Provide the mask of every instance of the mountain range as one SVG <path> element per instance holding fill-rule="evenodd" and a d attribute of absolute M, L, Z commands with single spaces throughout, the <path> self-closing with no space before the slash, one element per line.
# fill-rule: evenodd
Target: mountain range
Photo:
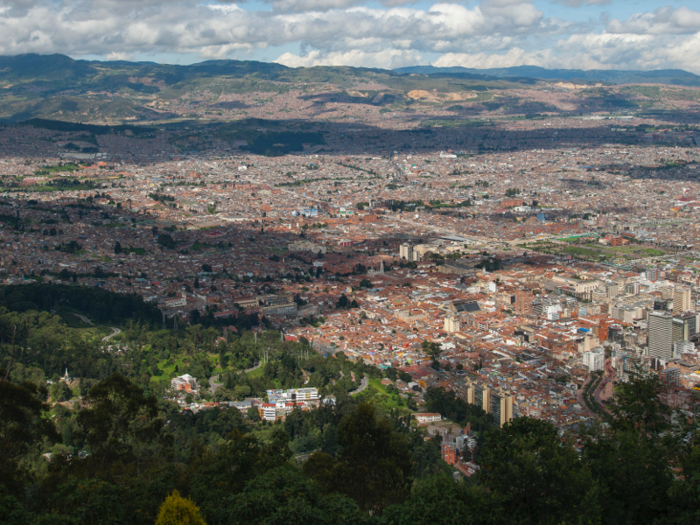
<path fill-rule="evenodd" d="M 78 122 L 120 124 L 137 121 L 162 122 L 185 120 L 234 120 L 248 117 L 278 119 L 326 119 L 349 118 L 354 109 L 332 113 L 331 107 L 381 106 L 383 112 L 428 112 L 474 108 L 489 112 L 503 106 L 512 114 L 557 111 L 556 107 L 538 102 L 524 104 L 528 91 L 533 101 L 549 88 L 572 90 L 567 103 L 587 112 L 608 108 L 678 108 L 674 101 L 699 101 L 700 93 L 687 87 L 700 86 L 700 76 L 680 70 L 638 71 L 616 71 L 550 70 L 533 66 L 491 69 L 447 68 L 416 66 L 393 70 L 335 66 L 292 68 L 276 63 L 228 60 L 212 60 L 188 65 L 162 64 L 147 62 L 75 60 L 63 54 L 0 56 L 0 122 L 13 123 L 39 118 Z M 620 84 L 654 84 L 658 86 L 624 86 Z"/>

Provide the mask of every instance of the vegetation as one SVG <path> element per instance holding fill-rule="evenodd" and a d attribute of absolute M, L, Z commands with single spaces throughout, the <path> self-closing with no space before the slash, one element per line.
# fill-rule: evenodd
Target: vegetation
<path fill-rule="evenodd" d="M 479 436 L 473 458 L 482 468 L 469 482 L 453 480 L 450 467 L 441 461 L 440 439 L 413 425 L 407 412 L 385 403 L 373 404 L 375 394 L 348 395 L 365 374 L 377 385 L 380 377 L 410 381 L 410 376 L 392 368 L 385 371 L 346 358 L 342 353 L 325 358 L 309 350 L 308 341 L 281 341 L 277 332 L 252 333 L 243 327 L 225 337 L 216 325 L 192 325 L 180 330 L 158 330 L 158 311 L 134 298 L 90 288 L 32 285 L 4 288 L 0 308 L 0 502 L 3 524 L 171 523 L 226 524 L 244 523 L 345 523 L 376 524 L 451 523 L 523 525 L 572 523 L 609 525 L 696 524 L 700 483 L 698 474 L 699 428 L 691 412 L 673 412 L 660 401 L 662 385 L 654 378 L 639 377 L 619 385 L 603 416 L 605 422 L 563 434 L 548 421 L 519 418 L 501 428 L 483 411 L 442 388 L 429 388 L 425 393 L 426 410 L 438 412 L 460 425 L 470 424 Z M 216 377 L 221 384 L 214 395 L 203 389 L 194 398 L 222 401 L 265 395 L 266 389 L 308 385 L 317 387 L 327 401 L 311 411 L 294 410 L 283 423 L 261 422 L 255 410 L 243 413 L 225 405 L 197 412 L 182 410 L 165 395 L 169 377 L 187 372 L 203 382 Z M 103 343 L 109 324 L 90 326 L 75 318 L 78 311 L 87 312 L 93 320 L 120 325 L 124 332 Z M 243 372 L 259 361 L 265 349 L 268 360 L 256 375 Z M 67 367 L 76 379 L 70 382 L 59 379 Z M 438 358 L 438 349 L 427 345 L 425 349 Z M 381 395 L 393 399 L 388 386 Z"/>

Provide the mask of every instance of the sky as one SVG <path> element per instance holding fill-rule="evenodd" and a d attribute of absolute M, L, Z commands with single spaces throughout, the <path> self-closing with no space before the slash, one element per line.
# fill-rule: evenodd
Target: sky
<path fill-rule="evenodd" d="M 338 0 L 252 0 L 234 3 L 223 0 L 0 0 L 0 55 L 63 53 L 74 58 L 106 60 L 132 60 L 187 64 L 212 59 L 260 60 L 292 66 L 337 65 L 389 68 L 417 65 L 454 66 L 485 68 L 533 65 L 549 68 L 584 69 L 683 69 L 700 75 L 700 0 L 474 0 L 470 1 Z"/>

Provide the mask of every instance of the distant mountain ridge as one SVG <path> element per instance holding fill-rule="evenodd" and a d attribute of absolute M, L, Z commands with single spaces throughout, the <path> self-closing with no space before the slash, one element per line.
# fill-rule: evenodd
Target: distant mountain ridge
<path fill-rule="evenodd" d="M 548 69 L 537 66 L 523 66 L 483 69 L 459 67 L 440 67 L 421 65 L 398 68 L 392 70 L 338 66 L 325 66 L 309 68 L 292 68 L 273 62 L 226 60 L 209 60 L 189 65 L 163 64 L 148 62 L 76 60 L 61 54 L 46 55 L 25 54 L 10 56 L 0 56 L 0 79 L 17 80 L 32 78 L 50 80 L 75 80 L 93 75 L 101 69 L 127 69 L 134 74 L 158 73 L 170 76 L 172 81 L 198 75 L 206 76 L 231 75 L 252 75 L 273 80 L 277 77 L 297 71 L 332 71 L 342 70 L 359 74 L 370 71 L 393 75 L 405 75 L 420 74 L 430 76 L 451 76 L 485 80 L 508 79 L 559 80 L 565 81 L 578 80 L 590 82 L 596 81 L 614 83 L 663 83 L 675 85 L 700 86 L 700 76 L 683 70 L 671 69 L 646 71 L 632 70 L 602 70 Z"/>
<path fill-rule="evenodd" d="M 314 112 L 328 102 L 381 106 L 385 111 L 412 110 L 411 104 L 438 104 L 451 111 L 459 110 L 464 93 L 469 93 L 468 104 L 484 103 L 489 110 L 501 107 L 492 100 L 495 92 L 543 87 L 540 83 L 561 81 L 589 85 L 601 82 L 607 87 L 597 91 L 588 90 L 581 102 L 589 109 L 606 97 L 613 97 L 602 109 L 613 107 L 641 107 L 633 99 L 641 95 L 639 90 L 620 92 L 612 84 L 651 84 L 679 86 L 672 94 L 669 89 L 646 89 L 642 95 L 646 105 L 671 99 L 700 101 L 700 94 L 695 91 L 680 92 L 681 87 L 700 86 L 700 76 L 680 70 L 636 71 L 613 71 L 553 70 L 532 66 L 493 69 L 441 68 L 430 66 L 414 66 L 393 70 L 343 66 L 289 67 L 277 63 L 233 60 L 210 60 L 188 65 L 145 62 L 78 60 L 60 54 L 48 55 L 27 54 L 12 56 L 0 56 L 0 123 L 10 124 L 37 118 L 53 120 L 98 123 L 164 122 L 173 120 L 239 118 L 258 111 L 257 107 L 272 100 L 271 95 L 293 92 L 302 105 L 313 101 Z M 286 118 L 292 109 L 275 103 L 259 117 L 275 114 L 277 118 Z M 240 98 L 253 93 L 267 94 L 259 101 L 245 101 Z M 529 113 L 544 111 L 541 106 L 523 111 Z"/>
<path fill-rule="evenodd" d="M 465 78 L 489 77 L 503 79 L 528 78 L 540 80 L 558 80 L 567 81 L 576 80 L 605 82 L 618 84 L 635 83 L 657 83 L 692 86 L 700 86 L 700 76 L 683 70 L 674 69 L 645 71 L 633 70 L 588 70 L 548 69 L 537 66 L 519 66 L 503 68 L 479 69 L 473 68 L 455 67 L 411 66 L 394 69 L 395 72 L 402 74 L 421 74 L 431 76 L 455 76 Z"/>

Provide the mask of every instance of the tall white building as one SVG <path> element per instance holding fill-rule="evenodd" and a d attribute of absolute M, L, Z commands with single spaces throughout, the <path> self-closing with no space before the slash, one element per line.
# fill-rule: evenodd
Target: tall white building
<path fill-rule="evenodd" d="M 605 355 L 603 347 L 596 347 L 591 350 L 584 353 L 583 356 L 583 364 L 589 368 L 589 372 L 600 371 L 605 370 Z"/>
<path fill-rule="evenodd" d="M 401 244 L 400 247 L 400 258 L 404 259 L 411 262 L 415 262 L 420 260 L 420 254 L 416 251 L 415 251 L 413 246 L 409 244 Z"/>
<path fill-rule="evenodd" d="M 673 357 L 673 320 L 672 316 L 662 312 L 654 311 L 649 314 L 648 323 L 648 356 L 653 357 L 669 360 Z"/>

